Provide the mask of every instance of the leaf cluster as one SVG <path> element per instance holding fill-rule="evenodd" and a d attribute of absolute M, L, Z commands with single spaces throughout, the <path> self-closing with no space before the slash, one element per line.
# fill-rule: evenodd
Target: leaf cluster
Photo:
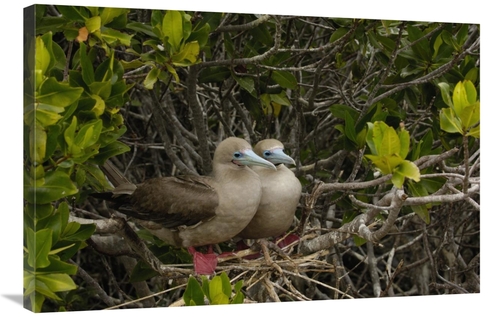
<path fill-rule="evenodd" d="M 191 276 L 188 281 L 186 289 L 183 295 L 183 298 L 186 306 L 193 306 L 206 305 L 205 300 L 207 300 L 209 305 L 232 304 L 241 304 L 244 300 L 244 295 L 241 291 L 244 282 L 240 279 L 236 284 L 232 285 L 225 271 L 220 274 L 213 277 L 209 280 L 206 276 L 202 275 L 202 283 L 200 284 L 195 277 Z"/>

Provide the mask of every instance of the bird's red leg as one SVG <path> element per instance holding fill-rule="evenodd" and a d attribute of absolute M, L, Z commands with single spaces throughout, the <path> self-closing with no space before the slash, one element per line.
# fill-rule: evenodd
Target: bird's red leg
<path fill-rule="evenodd" d="M 193 260 L 194 270 L 196 274 L 201 275 L 211 275 L 215 273 L 215 269 L 217 265 L 217 255 L 213 251 L 212 246 L 210 245 L 206 254 L 199 252 L 193 247 L 188 247 L 188 252 L 193 256 Z"/>

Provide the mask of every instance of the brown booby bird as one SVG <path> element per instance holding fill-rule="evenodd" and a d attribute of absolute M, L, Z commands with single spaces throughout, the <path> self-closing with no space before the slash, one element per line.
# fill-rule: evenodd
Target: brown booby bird
<path fill-rule="evenodd" d="M 266 139 L 257 143 L 254 148 L 255 153 L 270 162 L 276 165 L 276 171 L 258 166 L 252 166 L 252 168 L 260 177 L 262 184 L 262 195 L 259 207 L 254 217 L 250 222 L 237 236 L 244 239 L 256 239 L 274 237 L 280 235 L 289 229 L 293 221 L 294 215 L 301 196 L 302 187 L 300 182 L 291 170 L 287 168 L 284 164 L 291 164 L 295 165 L 295 161 L 289 156 L 284 153 L 284 147 L 282 143 L 275 139 Z"/>
<path fill-rule="evenodd" d="M 242 139 L 234 137 L 229 137 L 221 142 L 216 148 L 212 164 L 213 171 L 211 176 L 188 176 L 166 177 L 150 179 L 138 185 L 127 183 L 119 185 L 113 190 L 111 199 L 117 203 L 117 210 L 136 219 L 138 223 L 162 240 L 171 245 L 188 248 L 193 255 L 193 263 L 198 274 L 212 274 L 217 262 L 213 255 L 207 259 L 200 253 L 194 251 L 194 247 L 215 244 L 229 240 L 242 230 L 251 220 L 255 214 L 260 203 L 262 190 L 260 178 L 249 166 L 257 166 L 276 171 L 274 164 L 256 155 L 253 151 L 249 143 Z M 208 261 L 213 265 L 212 272 L 202 271 L 197 271 L 198 261 L 204 262 Z"/>

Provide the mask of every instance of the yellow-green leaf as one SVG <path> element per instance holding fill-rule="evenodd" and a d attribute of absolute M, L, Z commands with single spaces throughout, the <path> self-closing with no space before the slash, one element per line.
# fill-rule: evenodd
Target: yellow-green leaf
<path fill-rule="evenodd" d="M 144 85 L 146 89 L 153 89 L 155 83 L 157 82 L 159 74 L 160 74 L 160 69 L 159 69 L 155 67 L 154 69 L 153 67 L 147 75 L 144 81 Z"/>
<path fill-rule="evenodd" d="M 199 46 L 198 42 L 190 42 L 183 46 L 181 50 L 177 53 L 172 56 L 172 61 L 174 65 L 179 66 L 189 66 L 196 63 L 199 55 Z"/>
<path fill-rule="evenodd" d="M 480 138 L 480 125 L 479 125 L 475 127 L 470 130 L 469 131 L 467 134 L 469 136 L 475 137 L 476 138 Z"/>
<path fill-rule="evenodd" d="M 46 150 L 47 134 L 44 128 L 40 124 L 36 123 L 34 127 L 33 125 L 30 130 L 30 157 L 33 162 L 37 164 L 41 164 L 45 156 Z"/>
<path fill-rule="evenodd" d="M 420 181 L 420 172 L 418 168 L 414 163 L 407 160 L 403 160 L 397 167 L 394 171 L 392 181 L 395 186 L 399 188 L 401 188 L 404 182 L 405 177 L 413 180 L 417 182 Z"/>
<path fill-rule="evenodd" d="M 46 267 L 51 264 L 48 256 L 51 248 L 52 240 L 52 231 L 49 229 L 42 229 L 35 232 L 30 228 L 25 228 L 26 234 L 26 240 L 28 251 L 28 263 L 33 269 Z"/>
<path fill-rule="evenodd" d="M 57 292 L 68 291 L 74 289 L 76 289 L 76 285 L 73 280 L 68 274 L 55 273 L 53 274 L 37 274 L 36 278 L 40 281 L 44 283 L 52 292 Z"/>
<path fill-rule="evenodd" d="M 37 37 L 36 40 L 35 64 L 35 70 L 40 70 L 43 75 L 47 70 L 51 60 L 50 54 L 49 50 L 46 47 L 41 37 Z M 36 86 L 40 85 L 39 84 L 38 82 Z"/>
<path fill-rule="evenodd" d="M 446 105 L 450 106 L 448 107 L 453 107 L 453 102 L 450 96 L 450 89 L 448 83 L 444 82 L 440 82 L 442 83 L 438 83 L 438 85 L 440 89 L 442 98 Z"/>
<path fill-rule="evenodd" d="M 85 21 L 85 26 L 86 26 L 89 33 L 93 33 L 101 28 L 101 17 L 97 16 L 95 16 L 90 18 Z"/>
<path fill-rule="evenodd" d="M 169 64 L 167 64 L 165 65 L 167 69 L 174 77 L 175 81 L 179 83 L 180 81 L 180 79 L 174 67 L 173 67 Z"/>
<path fill-rule="evenodd" d="M 459 133 L 463 134 L 462 128 L 461 127 L 461 123 L 458 118 L 456 118 L 452 108 L 445 108 L 441 110 L 439 115 L 440 119 L 440 128 L 445 131 L 449 133 Z"/>
<path fill-rule="evenodd" d="M 103 99 L 98 95 L 92 95 L 91 98 L 95 100 L 96 103 L 95 104 L 91 111 L 95 113 L 97 117 L 99 117 L 104 113 L 105 109 L 105 103 Z"/>
<path fill-rule="evenodd" d="M 381 156 L 388 155 L 399 154 L 401 148 L 400 144 L 400 140 L 395 130 L 391 127 L 387 127 L 384 132 L 383 135 L 381 143 L 378 147 L 380 149 L 379 151 L 379 155 L 383 155 Z"/>
<path fill-rule="evenodd" d="M 66 107 L 70 105 L 79 99 L 84 89 L 80 87 L 72 87 L 68 85 L 70 84 L 57 82 L 57 81 L 54 77 L 50 77 L 42 83 L 40 87 L 40 91 L 36 93 L 35 97 L 38 102 L 60 107 Z"/>
<path fill-rule="evenodd" d="M 102 25 L 105 25 L 111 22 L 112 20 L 121 15 L 126 14 L 130 11 L 129 10 L 124 8 L 111 8 L 107 7 L 109 8 L 104 8 L 100 14 L 100 18 L 102 21 Z"/>
<path fill-rule="evenodd" d="M 403 128 L 402 127 L 398 134 L 400 146 L 399 156 L 403 159 L 405 159 L 408 154 L 410 147 L 410 136 L 408 131 Z"/>
<path fill-rule="evenodd" d="M 452 98 L 453 102 L 453 107 L 456 113 L 460 118 L 461 116 L 464 108 L 468 106 L 470 104 L 469 103 L 467 95 L 467 90 L 464 83 L 462 82 L 458 82 L 455 87 L 454 89 Z"/>
<path fill-rule="evenodd" d="M 174 52 L 178 52 L 180 49 L 180 45 L 183 38 L 183 21 L 181 13 L 178 11 L 168 10 L 163 19 L 162 26 L 162 31 L 164 36 L 168 38 L 168 42 L 171 46 L 173 48 Z"/>

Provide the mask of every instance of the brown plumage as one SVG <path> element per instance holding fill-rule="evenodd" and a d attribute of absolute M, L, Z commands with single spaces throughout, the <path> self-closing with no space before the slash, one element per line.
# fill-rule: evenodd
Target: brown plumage
<path fill-rule="evenodd" d="M 280 141 L 273 139 L 266 139 L 257 143 L 254 148 L 255 153 L 272 163 L 277 165 L 277 170 L 264 169 L 257 166 L 251 167 L 260 177 L 262 184 L 262 195 L 259 207 L 255 215 L 251 221 L 237 236 L 241 238 L 250 239 L 258 239 L 278 236 L 288 230 L 292 224 L 296 209 L 301 196 L 302 187 L 300 182 L 295 176 L 284 164 L 295 164 L 294 160 L 283 152 L 284 146 Z"/>
<path fill-rule="evenodd" d="M 233 237 L 247 225 L 255 214 L 260 202 L 262 190 L 259 176 L 247 166 L 260 166 L 273 170 L 277 169 L 273 164 L 257 156 L 246 141 L 240 138 L 230 137 L 221 142 L 214 153 L 212 176 L 185 176 L 156 178 L 147 180 L 143 183 L 138 185 L 123 183 L 115 188 L 111 199 L 116 202 L 118 210 L 134 218 L 144 227 L 152 233 L 172 246 L 192 247 L 219 243 L 228 240 Z M 121 179 L 118 177 L 107 177 L 111 179 Z"/>

